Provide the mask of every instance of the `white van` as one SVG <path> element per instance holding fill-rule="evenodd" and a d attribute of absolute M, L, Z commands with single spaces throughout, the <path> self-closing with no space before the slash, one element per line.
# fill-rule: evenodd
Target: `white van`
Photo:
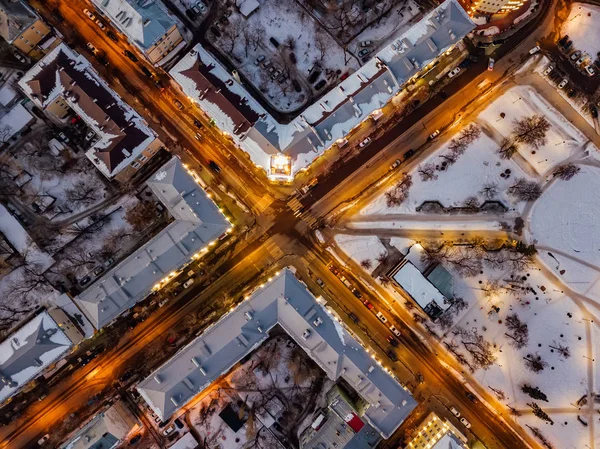
<path fill-rule="evenodd" d="M 194 279 L 188 279 L 183 285 L 184 288 L 188 288 L 189 287 L 194 283 Z"/>

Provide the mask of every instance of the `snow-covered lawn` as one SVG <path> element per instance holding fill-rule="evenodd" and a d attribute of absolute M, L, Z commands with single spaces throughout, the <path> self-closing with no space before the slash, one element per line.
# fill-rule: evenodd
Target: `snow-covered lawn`
<path fill-rule="evenodd" d="M 600 28 L 598 25 L 600 21 L 600 6 L 584 3 L 573 3 L 570 12 L 569 16 L 563 24 L 561 31 L 561 35 L 568 35 L 569 39 L 573 41 L 573 48 L 587 53 L 592 60 L 596 59 L 600 50 Z"/>
<path fill-rule="evenodd" d="M 386 253 L 386 249 L 380 241 L 378 237 L 374 236 L 355 236 L 351 235 L 337 234 L 335 237 L 335 242 L 349 257 L 353 259 L 355 263 L 360 264 L 365 263 L 364 269 L 370 273 L 378 264 L 377 259 L 380 255 Z M 370 266 L 367 266 L 365 261 L 370 261 Z"/>
<path fill-rule="evenodd" d="M 546 135 L 546 143 L 536 148 L 529 145 L 519 145 L 518 153 L 530 164 L 532 169 L 539 174 L 545 173 L 557 164 L 563 161 L 573 154 L 582 149 L 582 145 L 587 141 L 582 133 L 571 124 L 530 86 L 517 86 L 508 90 L 500 97 L 494 101 L 479 115 L 478 120 L 489 127 L 495 130 L 500 138 L 508 138 L 513 134 L 515 126 L 514 121 L 535 115 L 544 116 L 550 123 L 550 128 Z M 505 114 L 504 119 L 500 114 Z"/>
<path fill-rule="evenodd" d="M 221 36 L 214 38 L 214 43 L 267 99 L 276 108 L 285 112 L 297 110 L 313 96 L 306 92 L 305 81 L 316 62 L 320 64 L 322 73 L 313 83 L 325 78 L 332 82 L 345 71 L 358 69 L 358 62 L 321 28 L 319 24 L 293 0 L 264 0 L 256 11 L 248 18 L 244 18 L 236 7 L 230 7 L 229 23 L 222 27 Z M 271 77 L 269 70 L 273 67 L 288 77 L 280 83 Z M 265 68 L 256 64 L 256 57 L 265 57 L 263 64 L 270 63 L 271 67 Z M 291 84 L 291 79 L 298 79 L 302 92 L 296 92 Z M 270 38 L 275 39 L 279 46 L 274 45 Z M 292 52 L 297 62 L 292 62 Z"/>

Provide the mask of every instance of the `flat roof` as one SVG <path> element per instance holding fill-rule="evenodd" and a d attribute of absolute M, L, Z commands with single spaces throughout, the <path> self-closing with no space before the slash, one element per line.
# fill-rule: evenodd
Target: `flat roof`
<path fill-rule="evenodd" d="M 178 159 L 174 157 L 164 165 L 148 180 L 147 184 L 169 212 L 175 220 L 155 236 L 110 270 L 74 299 L 97 329 L 102 327 L 149 294 L 154 285 L 173 271 L 177 270 L 196 254 L 229 230 L 232 226 L 216 205 Z"/>
<path fill-rule="evenodd" d="M 441 293 L 410 261 L 406 261 L 393 276 L 394 280 L 424 309 L 433 302 L 443 310 L 447 309 L 450 305 L 449 301 Z"/>
<path fill-rule="evenodd" d="M 295 340 L 332 380 L 342 377 L 369 405 L 364 415 L 368 422 L 387 439 L 404 420 L 417 404 L 411 394 L 406 390 L 376 362 L 367 351 L 343 326 L 323 304 L 323 300 L 317 300 L 289 269 L 285 269 L 233 310 L 227 313 L 157 370 L 138 384 L 137 389 L 157 415 L 164 419 L 169 417 L 260 345 L 269 337 L 269 331 L 278 324 Z"/>

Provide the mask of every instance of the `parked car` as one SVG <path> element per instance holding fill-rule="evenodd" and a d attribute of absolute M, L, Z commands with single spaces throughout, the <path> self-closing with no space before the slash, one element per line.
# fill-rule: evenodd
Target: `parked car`
<path fill-rule="evenodd" d="M 183 422 L 178 418 L 177 417 L 174 421 L 174 423 L 178 429 L 182 429 L 184 426 Z"/>
<path fill-rule="evenodd" d="M 310 74 L 308 78 L 308 82 L 312 84 L 313 83 L 317 80 L 321 73 L 321 70 L 317 70 L 319 69 L 315 70 Z"/>
<path fill-rule="evenodd" d="M 405 160 L 411 157 L 415 154 L 415 150 L 413 149 L 409 149 L 409 150 L 405 152 L 403 156 Z"/>
<path fill-rule="evenodd" d="M 257 66 L 261 64 L 266 58 L 265 55 L 261 55 L 256 58 L 255 63 Z"/>
<path fill-rule="evenodd" d="M 104 270 L 104 267 L 102 266 L 98 266 L 93 270 L 93 274 L 96 276 L 100 275 Z"/>
<path fill-rule="evenodd" d="M 190 287 L 194 282 L 194 279 L 188 279 L 185 283 L 184 281 L 183 287 L 186 288 Z"/>
<path fill-rule="evenodd" d="M 560 89 L 564 88 L 567 84 L 568 83 L 568 79 L 564 78 L 566 79 L 564 79 L 558 84 L 558 88 Z"/>
<path fill-rule="evenodd" d="M 292 52 L 289 54 L 289 58 L 292 63 L 295 64 L 297 63 L 297 59 L 295 55 L 296 54 Z"/>
<path fill-rule="evenodd" d="M 296 92 L 301 92 L 301 87 L 299 83 L 296 79 L 292 79 L 291 84 L 292 82 L 292 86 Z"/>
<path fill-rule="evenodd" d="M 434 139 L 440 134 L 440 130 L 438 129 L 437 128 L 434 132 L 429 135 L 428 140 L 432 140 Z"/>
<path fill-rule="evenodd" d="M 529 54 L 533 55 L 534 54 L 540 51 L 540 49 L 541 49 L 539 45 L 536 45 L 536 46 L 532 48 L 529 50 Z"/>
<path fill-rule="evenodd" d="M 128 50 L 124 50 L 123 53 L 126 57 L 128 57 L 131 61 L 136 62 L 138 62 L 138 58 L 132 52 Z"/>
<path fill-rule="evenodd" d="M 96 20 L 95 22 L 98 27 L 103 30 L 107 29 L 106 28 L 106 27 L 100 20 Z"/>
<path fill-rule="evenodd" d="M 352 292 L 354 295 L 355 296 L 359 299 L 363 298 L 361 293 L 358 289 L 354 288 L 353 287 Z"/>
<path fill-rule="evenodd" d="M 358 57 L 362 57 L 365 56 L 371 52 L 371 50 L 367 48 L 364 48 L 358 52 Z"/>
<path fill-rule="evenodd" d="M 366 41 L 362 41 L 360 44 L 361 47 L 367 47 L 372 45 L 372 41 L 370 40 L 364 40 Z"/>
<path fill-rule="evenodd" d="M 86 8 L 87 9 L 83 9 L 84 14 L 91 20 L 94 21 L 96 18 L 94 14 Z"/>
<path fill-rule="evenodd" d="M 279 70 L 274 70 L 272 74 L 271 73 L 271 78 L 274 79 L 278 78 L 281 74 L 281 71 Z"/>
<path fill-rule="evenodd" d="M 109 258 L 108 259 L 104 261 L 103 265 L 106 267 L 108 267 L 114 263 L 114 258 L 111 257 Z"/>
<path fill-rule="evenodd" d="M 460 422 L 468 428 L 471 428 L 471 426 L 470 422 L 463 417 L 461 419 L 460 417 Z"/>
<path fill-rule="evenodd" d="M 98 49 L 90 42 L 89 41 L 86 45 L 89 50 L 94 54 L 96 54 L 98 51 Z"/>
<path fill-rule="evenodd" d="M 567 41 L 568 41 L 569 37 L 570 36 L 566 35 L 562 37 L 558 42 L 559 45 L 564 46 Z"/>
<path fill-rule="evenodd" d="M 466 396 L 471 402 L 476 403 L 477 401 L 476 397 L 470 392 L 468 391 L 464 394 L 466 394 Z"/>
<path fill-rule="evenodd" d="M 183 110 L 184 108 L 183 104 L 177 99 L 174 99 L 173 101 L 175 105 L 176 105 L 179 110 Z"/>
<path fill-rule="evenodd" d="M 595 105 L 591 105 L 590 108 L 590 112 L 593 118 L 598 118 L 598 111 L 596 106 Z"/>
<path fill-rule="evenodd" d="M 585 55 L 583 55 L 577 60 L 576 64 L 579 65 L 583 64 L 584 62 L 587 58 Z"/>
<path fill-rule="evenodd" d="M 86 134 L 85 139 L 87 141 L 92 140 L 96 135 L 94 131 L 90 131 Z"/>
<path fill-rule="evenodd" d="M 375 307 L 367 300 L 366 300 L 362 302 L 364 303 L 363 304 L 370 310 L 371 310 Z"/>
<path fill-rule="evenodd" d="M 65 143 L 69 143 L 70 141 L 69 136 L 68 138 L 64 132 L 60 132 L 58 135 L 59 138 Z"/>
<path fill-rule="evenodd" d="M 581 51 L 576 50 L 578 51 L 573 52 L 571 56 L 570 57 L 571 60 L 573 61 L 577 60 L 580 56 L 581 55 Z"/>
<path fill-rule="evenodd" d="M 110 30 L 106 33 L 110 40 L 111 39 L 113 42 L 118 43 L 119 41 L 119 40 L 116 34 Z"/>
<path fill-rule="evenodd" d="M 390 170 L 394 170 L 396 168 L 401 164 L 401 160 L 400 159 L 396 159 L 390 166 Z"/>
<path fill-rule="evenodd" d="M 27 63 L 28 61 L 28 59 L 24 56 L 20 54 L 17 50 L 13 50 L 13 55 L 19 62 L 23 63 Z"/>
<path fill-rule="evenodd" d="M 278 48 L 280 44 L 279 43 L 274 37 L 271 37 L 269 40 L 273 46 L 276 46 L 274 47 Z"/>
<path fill-rule="evenodd" d="M 195 132 L 195 136 L 196 140 L 201 141 L 203 140 L 203 137 L 201 133 L 197 132 L 196 134 Z"/>
<path fill-rule="evenodd" d="M 278 83 L 280 84 L 284 83 L 287 78 L 285 74 L 282 74 L 277 80 Z"/>
<path fill-rule="evenodd" d="M 141 66 L 141 71 L 147 76 L 151 78 L 152 78 L 153 74 L 152 73 L 147 67 L 143 66 Z"/>
<path fill-rule="evenodd" d="M 38 445 L 41 446 L 45 445 L 45 444 L 49 439 L 50 438 L 49 434 L 45 434 L 45 435 L 41 437 L 38 441 Z"/>
<path fill-rule="evenodd" d="M 191 9 L 196 16 L 196 17 L 200 15 L 201 15 L 201 11 L 199 7 L 196 5 L 192 5 L 190 9 Z"/>
<path fill-rule="evenodd" d="M 162 433 L 163 433 L 163 435 L 167 436 L 172 433 L 175 429 L 175 427 L 172 423 L 171 425 L 164 429 Z"/>
<path fill-rule="evenodd" d="M 452 407 L 451 405 L 450 410 L 453 414 L 453 415 L 457 417 L 457 418 L 461 416 L 460 412 L 453 406 Z"/>
<path fill-rule="evenodd" d="M 142 436 L 141 434 L 137 434 L 131 439 L 129 443 L 130 445 L 134 445 L 138 443 L 142 438 Z"/>
<path fill-rule="evenodd" d="M 79 283 L 82 287 L 83 286 L 90 282 L 91 279 L 90 276 L 86 276 L 80 280 Z"/>
<path fill-rule="evenodd" d="M 369 136 L 359 143 L 359 148 L 363 148 L 369 145 L 372 141 L 372 140 Z"/>
<path fill-rule="evenodd" d="M 455 76 L 461 71 L 460 67 L 456 67 L 456 68 L 449 72 L 448 75 L 449 78 L 453 78 Z"/>
<path fill-rule="evenodd" d="M 203 125 L 198 119 L 194 119 L 193 121 L 194 125 L 198 128 L 203 128 Z"/>
<path fill-rule="evenodd" d="M 382 312 L 378 312 L 377 315 L 376 315 L 381 322 L 386 323 L 388 321 L 386 317 L 384 316 Z"/>
<path fill-rule="evenodd" d="M 494 70 L 495 60 L 493 58 L 489 58 L 488 65 L 488 71 L 492 71 Z"/>
<path fill-rule="evenodd" d="M 589 65 L 584 68 L 589 76 L 594 76 L 595 74 L 595 69 L 591 66 Z"/>
<path fill-rule="evenodd" d="M 217 173 L 220 173 L 220 168 L 218 164 L 212 160 L 211 161 L 210 159 L 209 164 L 210 169 Z"/>
<path fill-rule="evenodd" d="M 401 337 L 401 333 L 400 332 L 395 326 L 391 325 L 389 328 L 395 336 L 400 337 Z"/>
<path fill-rule="evenodd" d="M 314 88 L 317 90 L 319 90 L 325 86 L 327 82 L 325 79 L 324 79 L 315 84 Z"/>
<path fill-rule="evenodd" d="M 545 76 L 549 75 L 552 71 L 553 70 L 553 66 L 551 64 L 544 69 L 543 74 Z"/>

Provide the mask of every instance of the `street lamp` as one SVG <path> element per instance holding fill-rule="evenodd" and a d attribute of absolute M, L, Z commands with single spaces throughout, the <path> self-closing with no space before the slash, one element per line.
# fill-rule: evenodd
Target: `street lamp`
<path fill-rule="evenodd" d="M 584 355 L 583 356 L 583 357 L 593 362 L 595 362 L 595 359 L 593 358 L 589 358 L 588 356 Z"/>

